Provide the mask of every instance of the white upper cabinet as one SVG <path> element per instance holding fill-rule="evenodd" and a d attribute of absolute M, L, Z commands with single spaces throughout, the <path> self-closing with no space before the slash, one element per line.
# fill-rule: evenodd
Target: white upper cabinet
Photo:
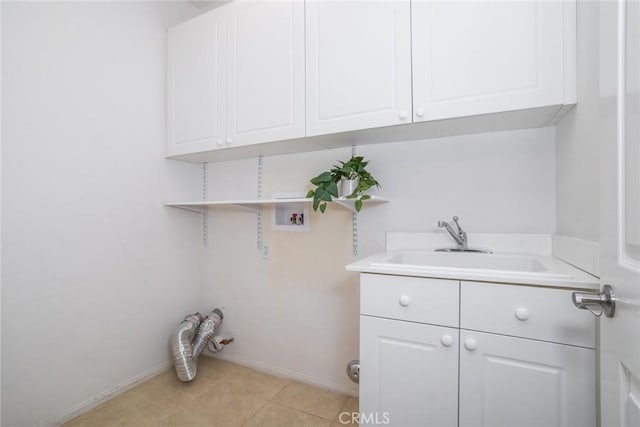
<path fill-rule="evenodd" d="M 168 35 L 168 69 L 167 76 L 168 88 L 168 155 L 176 155 L 214 149 L 225 136 L 226 84 L 226 30 L 225 21 L 220 10 L 215 10 L 190 20 L 170 29 Z"/>
<path fill-rule="evenodd" d="M 412 9 L 413 102 L 415 122 L 476 115 L 540 107 L 575 103 L 575 3 L 558 1 L 485 1 L 477 2 L 413 1 Z"/>
<path fill-rule="evenodd" d="M 304 107 L 305 92 L 304 71 L 304 3 L 296 1 L 242 1 L 222 6 L 183 23 L 169 30 L 168 81 L 168 156 L 205 152 L 235 146 L 305 137 Z"/>
<path fill-rule="evenodd" d="M 392 1 L 331 1 L 307 0 L 306 5 L 306 87 L 307 136 L 400 124 L 411 122 L 411 58 L 410 3 L 404 0 Z"/>
<path fill-rule="evenodd" d="M 229 21 L 228 56 L 229 60 L 227 117 L 228 141 L 229 145 L 242 145 L 301 137 L 305 137 L 304 12 L 304 2 L 294 1 L 259 1 L 255 2 L 234 2 L 227 6 L 229 11 Z"/>
<path fill-rule="evenodd" d="M 576 0 L 468 1 L 378 0 L 248 0 L 231 2 L 172 28 L 169 32 L 168 85 L 168 156 L 197 162 L 225 160 L 304 151 L 348 145 L 421 139 L 451 135 L 548 126 L 557 123 L 576 101 Z"/>

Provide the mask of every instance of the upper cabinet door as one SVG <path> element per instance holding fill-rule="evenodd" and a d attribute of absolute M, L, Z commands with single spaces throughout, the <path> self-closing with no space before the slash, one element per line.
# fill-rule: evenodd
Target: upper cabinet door
<path fill-rule="evenodd" d="M 485 1 L 475 2 L 413 1 L 412 6 L 412 32 L 414 121 L 425 121 L 576 102 L 574 98 L 566 100 L 564 81 L 574 69 L 575 58 L 565 58 L 563 52 L 572 53 L 571 43 L 575 43 L 575 2 L 541 1 Z"/>
<path fill-rule="evenodd" d="M 173 155 L 210 150 L 223 143 L 226 132 L 225 126 L 226 80 L 226 27 L 224 23 L 223 14 L 220 10 L 214 10 L 169 29 L 168 37 L 168 154 Z"/>
<path fill-rule="evenodd" d="M 410 5 L 408 1 L 347 1 L 311 0 L 306 2 L 307 135 L 314 135 L 407 123 L 411 123 Z"/>
<path fill-rule="evenodd" d="M 304 37 L 304 1 L 256 1 L 252 2 L 233 2 L 225 7 L 229 9 L 228 128 L 227 145 L 242 145 L 301 137 L 305 136 L 304 110 L 305 106 Z"/>

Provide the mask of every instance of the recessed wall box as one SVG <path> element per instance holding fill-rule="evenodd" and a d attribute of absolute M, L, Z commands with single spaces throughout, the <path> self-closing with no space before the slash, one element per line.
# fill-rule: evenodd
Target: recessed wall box
<path fill-rule="evenodd" d="M 274 193 L 271 198 L 281 200 L 292 199 L 292 203 L 278 203 L 273 205 L 271 219 L 271 229 L 275 231 L 309 231 L 309 220 L 308 209 L 309 203 L 301 202 L 300 199 L 305 197 L 306 193 Z"/>

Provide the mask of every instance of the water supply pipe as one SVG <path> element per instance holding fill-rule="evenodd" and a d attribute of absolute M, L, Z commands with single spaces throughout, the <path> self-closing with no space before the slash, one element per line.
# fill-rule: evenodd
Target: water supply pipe
<path fill-rule="evenodd" d="M 229 344 L 234 341 L 234 337 L 225 338 L 221 336 L 217 335 L 219 336 L 215 336 L 209 340 L 208 344 L 208 348 L 211 353 L 215 353 L 220 351 L 224 348 L 223 347 Z"/>

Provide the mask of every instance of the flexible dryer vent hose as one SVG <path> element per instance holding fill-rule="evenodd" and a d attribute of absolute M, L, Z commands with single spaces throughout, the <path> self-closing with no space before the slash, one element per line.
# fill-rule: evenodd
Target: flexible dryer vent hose
<path fill-rule="evenodd" d="M 178 377 L 181 381 L 186 382 L 192 381 L 196 376 L 197 370 L 197 359 L 207 345 L 208 341 L 213 337 L 215 330 L 221 323 L 223 316 L 222 312 L 216 308 L 203 320 L 201 313 L 196 313 L 186 316 L 172 335 L 170 339 L 170 345 L 176 371 Z"/>
<path fill-rule="evenodd" d="M 192 340 L 202 320 L 202 315 L 199 313 L 194 313 L 186 316 L 172 335 L 170 339 L 170 345 L 176 371 L 178 377 L 181 381 L 186 382 L 193 380 L 196 375 L 196 365 L 193 360 L 192 353 Z"/>
<path fill-rule="evenodd" d="M 223 318 L 223 314 L 220 310 L 216 308 L 203 320 L 198 329 L 196 337 L 192 343 L 193 350 L 192 354 L 193 358 L 196 362 L 198 357 L 206 347 L 208 342 L 214 335 L 215 329 L 219 327 Z"/>

